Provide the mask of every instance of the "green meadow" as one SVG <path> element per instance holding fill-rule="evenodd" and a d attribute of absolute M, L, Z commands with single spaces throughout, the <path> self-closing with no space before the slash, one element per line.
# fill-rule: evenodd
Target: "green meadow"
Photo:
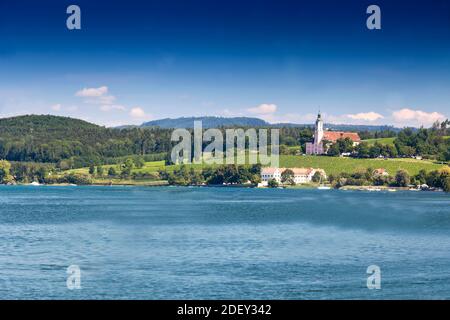
<path fill-rule="evenodd" d="M 391 174 L 395 174 L 395 172 L 401 169 L 408 171 L 409 174 L 413 175 L 418 173 L 422 169 L 429 171 L 435 170 L 443 167 L 444 165 L 425 160 L 418 160 L 410 158 L 380 159 L 362 159 L 342 157 L 314 156 L 280 156 L 280 167 L 307 167 L 320 168 L 324 169 L 327 174 L 338 174 L 344 172 L 351 173 L 358 169 L 365 169 L 370 168 L 374 169 L 379 168 L 384 168 Z"/>
<path fill-rule="evenodd" d="M 393 137 L 391 138 L 384 138 L 370 139 L 364 140 L 361 142 L 365 142 L 369 144 L 369 145 L 373 145 L 377 142 L 381 144 L 394 145 L 394 140 L 397 138 Z"/>
<path fill-rule="evenodd" d="M 370 139 L 364 140 L 361 142 L 365 142 L 369 144 L 369 145 L 373 145 L 377 142 L 381 144 L 383 144 L 394 145 L 395 137 L 390 137 L 392 138 L 384 138 Z M 450 136 L 444 136 L 443 139 L 446 140 L 450 139 Z"/>
<path fill-rule="evenodd" d="M 390 174 L 394 174 L 400 169 L 408 171 L 412 175 L 416 174 L 422 169 L 430 171 L 442 168 L 444 165 L 435 163 L 427 160 L 420 160 L 409 158 L 381 159 L 361 159 L 342 157 L 314 156 L 280 155 L 280 167 L 292 168 L 295 167 L 306 167 L 321 168 L 325 170 L 327 174 L 338 174 L 344 172 L 353 173 L 355 170 L 373 168 L 371 169 L 382 168 L 387 170 Z M 142 168 L 134 168 L 131 173 L 148 174 L 154 174 L 161 170 L 165 170 L 171 172 L 180 168 L 180 165 L 165 165 L 165 161 L 154 161 L 150 162 L 146 162 Z M 189 164 L 188 167 L 196 170 L 200 170 L 207 167 L 213 167 L 218 165 L 213 165 Z M 67 173 L 81 173 L 88 174 L 90 168 L 81 168 L 67 171 Z M 109 168 L 113 167 L 120 172 L 119 165 L 104 165 L 103 167 L 105 174 L 105 178 Z"/>

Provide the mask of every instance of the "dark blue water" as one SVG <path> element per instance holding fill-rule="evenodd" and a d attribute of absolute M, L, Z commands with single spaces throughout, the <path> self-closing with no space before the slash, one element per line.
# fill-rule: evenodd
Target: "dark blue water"
<path fill-rule="evenodd" d="M 302 190 L 215 188 L 190 188 L 82 187 L 40 187 L 0 186 L 0 298 L 7 299 L 223 299 L 441 299 L 450 298 L 450 195 L 442 193 L 410 192 L 369 192 Z M 81 290 L 68 290 L 66 284 L 66 270 L 69 265 L 78 265 L 81 269 Z M 381 268 L 381 290 L 369 290 L 366 285 L 368 266 L 374 264 Z"/>

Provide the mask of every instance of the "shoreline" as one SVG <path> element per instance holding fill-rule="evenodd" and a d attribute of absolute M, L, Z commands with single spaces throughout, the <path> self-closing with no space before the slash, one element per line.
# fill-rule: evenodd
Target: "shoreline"
<path fill-rule="evenodd" d="M 63 183 L 49 184 L 36 184 L 34 185 L 30 183 L 4 184 L 0 184 L 0 186 L 18 186 L 41 187 L 76 187 L 83 186 L 105 187 L 109 186 L 122 187 L 170 187 L 193 188 L 234 188 L 257 189 L 276 189 L 299 190 L 318 190 L 318 185 L 316 185 L 281 186 L 276 188 L 258 187 L 255 185 L 184 185 L 171 185 L 166 181 L 158 181 L 155 183 L 134 183 L 130 182 L 118 183 L 108 183 L 76 184 Z M 445 192 L 442 190 L 423 190 L 414 188 L 404 187 L 373 186 L 346 186 L 339 188 L 334 188 L 329 185 L 330 189 L 320 191 L 328 191 L 332 190 L 347 191 L 376 192 L 395 192 L 399 191 L 422 192 Z"/>

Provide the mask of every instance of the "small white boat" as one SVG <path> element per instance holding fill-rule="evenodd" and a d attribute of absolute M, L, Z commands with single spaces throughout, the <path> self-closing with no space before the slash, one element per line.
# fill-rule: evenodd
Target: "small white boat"
<path fill-rule="evenodd" d="M 28 185 L 32 186 L 40 186 L 42 185 L 38 182 L 34 181 Z"/>
<path fill-rule="evenodd" d="M 389 192 L 395 192 L 398 190 L 394 189 L 388 189 Z"/>

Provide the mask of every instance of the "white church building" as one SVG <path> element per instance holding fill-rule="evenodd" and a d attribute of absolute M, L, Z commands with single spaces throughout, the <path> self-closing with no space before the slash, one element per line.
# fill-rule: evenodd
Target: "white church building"
<path fill-rule="evenodd" d="M 315 123 L 314 142 L 310 143 L 306 143 L 306 154 L 324 154 L 323 136 L 324 136 L 323 123 L 320 112 L 319 113 L 317 119 Z"/>
<path fill-rule="evenodd" d="M 354 146 L 359 144 L 361 140 L 358 133 L 352 132 L 330 131 L 324 131 L 324 127 L 322 117 L 319 111 L 315 124 L 314 137 L 314 141 L 311 143 L 306 143 L 306 148 L 305 153 L 309 155 L 317 155 L 326 154 L 328 147 L 339 139 L 343 139 L 348 138 L 353 141 Z"/>

